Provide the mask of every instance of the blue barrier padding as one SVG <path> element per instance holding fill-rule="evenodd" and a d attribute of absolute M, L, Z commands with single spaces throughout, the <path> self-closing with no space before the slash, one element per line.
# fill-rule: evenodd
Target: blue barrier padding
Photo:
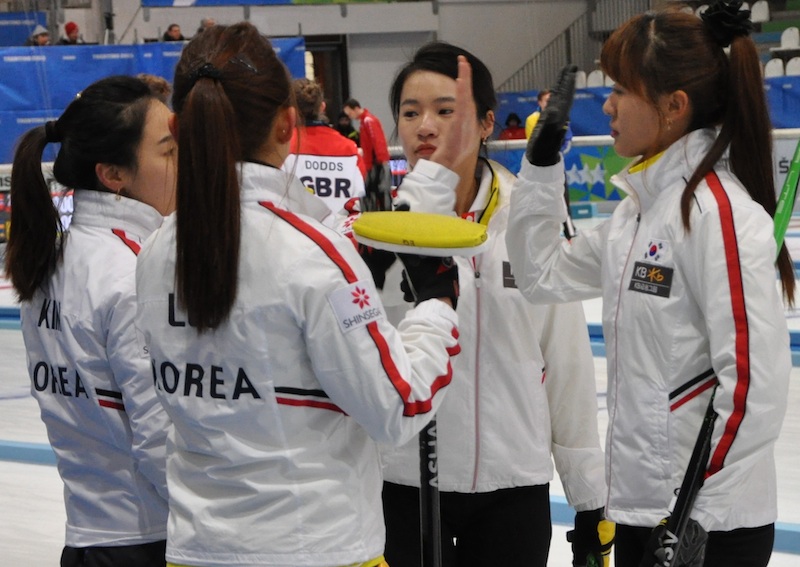
<path fill-rule="evenodd" d="M 0 329 L 20 329 L 20 310 L 16 307 L 0 307 Z"/>
<path fill-rule="evenodd" d="M 780 522 L 776 522 L 775 529 L 775 540 L 773 548 L 774 551 L 793 554 L 800 554 L 800 525 L 791 523 Z"/>
<path fill-rule="evenodd" d="M 42 465 L 56 465 L 55 453 L 49 445 L 36 443 L 26 443 L 0 440 L 0 460 Z M 774 551 L 795 554 L 800 554 L 800 525 L 791 523 L 776 522 Z M 564 496 L 552 495 L 550 497 L 552 523 L 560 525 L 573 526 L 575 512 L 568 504 Z"/>
<path fill-rule="evenodd" d="M 0 460 L 17 462 L 31 464 L 52 465 L 56 464 L 55 454 L 49 444 L 17 442 L 4 440 L 0 440 Z"/>

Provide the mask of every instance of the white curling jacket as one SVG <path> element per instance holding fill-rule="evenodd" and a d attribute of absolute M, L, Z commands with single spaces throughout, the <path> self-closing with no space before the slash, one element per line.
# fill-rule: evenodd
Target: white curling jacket
<path fill-rule="evenodd" d="M 170 562 L 192 565 L 227 565 L 336 566 L 363 562 L 383 554 L 385 535 L 380 494 L 382 477 L 376 441 L 404 443 L 421 429 L 439 405 L 451 377 L 450 356 L 458 351 L 455 311 L 439 300 L 423 301 L 396 329 L 389 324 L 369 271 L 349 241 L 304 213 L 327 214 L 328 208 L 291 176 L 267 165 L 242 164 L 242 220 L 238 294 L 228 320 L 215 330 L 198 335 L 174 300 L 175 216 L 169 218 L 141 253 L 137 279 L 140 312 L 137 323 L 150 349 L 157 391 L 174 424 L 169 457 L 170 517 L 167 557 Z"/>
<path fill-rule="evenodd" d="M 717 412 L 707 476 L 691 515 L 708 531 L 768 525 L 777 518 L 774 446 L 784 415 L 791 362 L 788 333 L 774 267 L 776 252 L 772 218 L 751 198 L 722 161 L 715 167 L 715 175 L 699 183 L 690 212 L 691 230 L 687 232 L 681 220 L 680 198 L 689 177 L 714 140 L 714 130 L 700 130 L 687 134 L 650 162 L 634 166 L 612 180 L 628 194 L 609 219 L 590 231 L 583 231 L 568 246 L 558 239 L 558 229 L 566 213 L 562 199 L 563 167 L 535 168 L 524 162 L 514 197 L 507 238 L 512 264 L 522 293 L 535 302 L 574 300 L 602 295 L 609 382 L 608 389 L 609 424 L 606 451 L 609 496 L 606 512 L 610 520 L 634 526 L 654 526 L 667 514 L 674 490 L 680 486 L 714 385 L 718 383 L 713 406 Z"/>
<path fill-rule="evenodd" d="M 478 222 L 488 222 L 489 248 L 472 258 L 457 257 L 460 287 L 458 306 L 461 353 L 453 361 L 453 382 L 437 416 L 439 489 L 443 491 L 470 493 L 546 484 L 552 480 L 554 460 L 569 503 L 578 510 L 596 509 L 604 506 L 606 491 L 598 431 L 594 366 L 582 304 L 532 305 L 520 294 L 510 269 L 505 241 L 510 199 L 515 177 L 497 162 L 485 161 L 479 189 L 469 217 Z M 412 202 L 412 209 L 452 214 L 455 191 L 447 176 L 453 173 L 432 162 L 420 160 L 398 189 L 398 200 Z M 386 481 L 419 487 L 419 449 L 415 441 L 398 448 L 384 448 Z M 400 314 L 409 308 L 398 301 L 400 270 L 397 265 L 388 275 L 384 290 L 386 304 L 398 305 Z"/>
<path fill-rule="evenodd" d="M 54 273 L 30 301 L 21 304 L 21 321 L 32 385 L 64 485 L 66 513 L 66 545 L 75 547 L 133 545 L 166 539 L 167 501 L 165 470 L 165 449 L 168 419 L 154 392 L 149 360 L 137 343 L 133 324 L 136 311 L 135 284 L 136 256 L 144 239 L 161 224 L 163 217 L 149 205 L 113 194 L 94 191 L 75 191 L 72 223 L 66 235 L 62 258 Z"/>

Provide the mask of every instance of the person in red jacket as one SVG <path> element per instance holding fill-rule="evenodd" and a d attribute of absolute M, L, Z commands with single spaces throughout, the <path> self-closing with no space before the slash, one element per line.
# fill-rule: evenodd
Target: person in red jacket
<path fill-rule="evenodd" d="M 368 109 L 362 107 L 356 99 L 350 98 L 343 104 L 343 110 L 351 120 L 359 119 L 360 123 L 359 134 L 365 165 L 368 172 L 379 164 L 388 164 L 390 158 L 387 143 L 381 123 L 377 117 L 370 113 Z"/>
<path fill-rule="evenodd" d="M 302 77 L 293 81 L 293 89 L 304 124 L 295 128 L 290 144 L 290 153 L 282 166 L 284 170 L 292 173 L 299 178 L 308 190 L 324 200 L 333 212 L 338 212 L 350 198 L 364 196 L 364 179 L 366 175 L 366 168 L 355 142 L 345 137 L 323 120 L 326 106 L 320 84 Z"/>

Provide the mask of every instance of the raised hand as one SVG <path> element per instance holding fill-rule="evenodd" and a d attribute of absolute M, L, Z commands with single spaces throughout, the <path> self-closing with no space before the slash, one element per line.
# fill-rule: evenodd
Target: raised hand
<path fill-rule="evenodd" d="M 458 171 L 461 164 L 475 158 L 469 156 L 475 152 L 476 143 L 481 137 L 481 126 L 477 118 L 477 109 L 472 90 L 472 68 L 465 56 L 458 56 L 458 76 L 456 80 L 455 105 L 452 121 L 447 140 L 439 145 L 429 159 L 444 166 L 453 171 Z"/>
<path fill-rule="evenodd" d="M 542 113 L 529 139 L 526 151 L 526 157 L 531 164 L 538 166 L 546 166 L 555 165 L 559 160 L 559 153 L 566 133 L 569 117 L 575 94 L 575 77 L 578 67 L 574 65 L 567 65 L 561 71 L 557 83 L 552 89 L 548 104 Z"/>

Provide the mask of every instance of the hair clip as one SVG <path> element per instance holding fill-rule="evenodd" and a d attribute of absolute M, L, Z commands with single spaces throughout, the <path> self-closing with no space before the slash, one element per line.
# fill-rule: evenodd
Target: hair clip
<path fill-rule="evenodd" d="M 219 81 L 222 79 L 222 75 L 220 71 L 210 63 L 206 63 L 192 71 L 189 75 L 189 79 L 193 85 L 199 78 L 210 78 Z"/>
<path fill-rule="evenodd" d="M 742 1 L 726 2 L 721 0 L 710 7 L 700 16 L 716 42 L 723 48 L 728 47 L 736 37 L 749 35 L 753 31 L 754 27 L 750 19 L 751 10 L 741 10 Z"/>

